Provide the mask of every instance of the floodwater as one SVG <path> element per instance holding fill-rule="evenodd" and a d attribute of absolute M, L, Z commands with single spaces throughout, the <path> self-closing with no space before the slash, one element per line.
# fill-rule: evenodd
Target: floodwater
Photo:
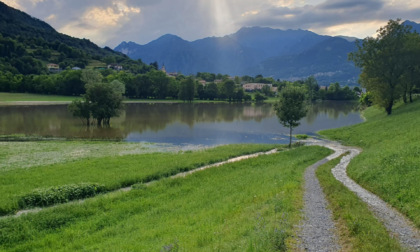
<path fill-rule="evenodd" d="M 160 103 L 154 104 L 137 103 L 125 105 L 120 117 L 111 119 L 111 127 L 107 128 L 87 127 L 82 124 L 81 120 L 72 116 L 67 110 L 67 105 L 27 106 L 0 106 L 0 135 L 23 134 L 29 136 L 36 136 L 66 138 L 101 139 L 115 139 L 132 142 L 146 142 L 167 143 L 179 145 L 188 144 L 213 145 L 235 143 L 287 143 L 289 131 L 279 123 L 272 105 L 268 104 L 255 105 L 247 104 L 221 104 L 217 103 L 189 104 L 166 104 Z M 294 129 L 293 134 L 302 134 L 315 135 L 318 130 L 340 127 L 359 123 L 363 121 L 355 103 L 326 101 L 315 103 L 310 107 L 307 117 L 301 120 L 301 125 Z"/>

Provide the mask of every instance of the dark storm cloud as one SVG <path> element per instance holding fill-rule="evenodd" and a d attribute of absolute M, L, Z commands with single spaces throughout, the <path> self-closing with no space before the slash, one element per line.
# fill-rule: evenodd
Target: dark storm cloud
<path fill-rule="evenodd" d="M 329 10 L 343 10 L 341 9 L 350 10 L 373 10 L 382 8 L 385 4 L 381 1 L 377 0 L 365 1 L 367 0 L 347 0 L 343 1 L 339 0 L 329 0 L 331 1 L 327 1 L 323 4 L 319 5 L 320 9 Z"/>

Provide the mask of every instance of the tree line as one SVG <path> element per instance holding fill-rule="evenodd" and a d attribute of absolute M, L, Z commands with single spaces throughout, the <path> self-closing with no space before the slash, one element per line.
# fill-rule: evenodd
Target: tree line
<path fill-rule="evenodd" d="M 377 38 L 368 37 L 357 42 L 358 50 L 349 55 L 349 59 L 353 61 L 357 67 L 361 68 L 362 72 L 359 78 L 360 85 L 368 91 L 362 98 L 363 102 L 368 105 L 375 104 L 385 109 L 386 113 L 390 116 L 394 105 L 398 100 L 402 99 L 405 103 L 413 101 L 413 94 L 419 91 L 420 87 L 420 36 L 417 32 L 413 32 L 410 26 L 402 24 L 400 19 L 395 20 L 389 20 L 386 26 L 379 28 Z"/>

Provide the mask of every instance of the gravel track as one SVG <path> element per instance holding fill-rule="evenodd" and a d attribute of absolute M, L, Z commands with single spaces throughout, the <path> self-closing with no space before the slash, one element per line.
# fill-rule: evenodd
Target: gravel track
<path fill-rule="evenodd" d="M 331 212 L 328 208 L 328 204 L 326 199 L 315 173 L 316 169 L 321 165 L 336 157 L 336 153 L 335 153 L 307 168 L 304 175 L 305 182 L 304 205 L 304 220 L 300 227 L 301 232 L 299 236 L 300 242 L 299 249 L 306 251 L 339 251 L 340 249 Z"/>
<path fill-rule="evenodd" d="M 353 147 L 347 147 L 343 146 L 337 142 L 333 142 L 322 140 L 310 139 L 312 140 L 305 141 L 307 145 L 317 145 L 329 148 L 335 151 L 338 156 L 346 152 L 350 152 L 350 154 L 344 157 L 336 167 L 331 170 L 335 178 L 357 195 L 360 199 L 366 203 L 374 214 L 386 227 L 390 233 L 390 235 L 398 239 L 402 246 L 411 251 L 420 251 L 420 233 L 409 220 L 396 210 L 394 209 L 377 196 L 363 188 L 347 176 L 346 169 L 351 160 L 361 152 L 361 150 Z"/>

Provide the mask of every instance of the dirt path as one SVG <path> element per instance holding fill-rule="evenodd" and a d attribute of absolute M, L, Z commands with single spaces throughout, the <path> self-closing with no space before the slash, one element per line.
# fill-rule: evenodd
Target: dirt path
<path fill-rule="evenodd" d="M 340 247 L 336 233 L 336 229 L 333 221 L 331 212 L 328 208 L 328 204 L 319 182 L 315 174 L 316 169 L 321 165 L 341 155 L 337 150 L 335 153 L 319 161 L 306 169 L 304 176 L 305 181 L 304 204 L 303 215 L 304 213 L 304 219 L 300 226 L 299 241 L 300 239 L 299 249 L 306 251 L 339 251 Z"/>
<path fill-rule="evenodd" d="M 337 157 L 346 152 L 350 152 L 350 154 L 344 157 L 336 167 L 332 169 L 332 173 L 337 180 L 343 183 L 347 188 L 355 193 L 363 201 L 368 205 L 370 209 L 379 220 L 384 223 L 384 224 L 392 236 L 397 238 L 404 247 L 411 251 L 420 251 L 420 233 L 409 220 L 396 210 L 391 207 L 381 199 L 363 188 L 347 176 L 346 169 L 352 158 L 358 155 L 362 151 L 356 148 L 343 146 L 337 142 L 333 142 L 322 140 L 309 140 L 304 142 L 308 145 L 317 145 L 329 148 L 335 151 Z"/>

